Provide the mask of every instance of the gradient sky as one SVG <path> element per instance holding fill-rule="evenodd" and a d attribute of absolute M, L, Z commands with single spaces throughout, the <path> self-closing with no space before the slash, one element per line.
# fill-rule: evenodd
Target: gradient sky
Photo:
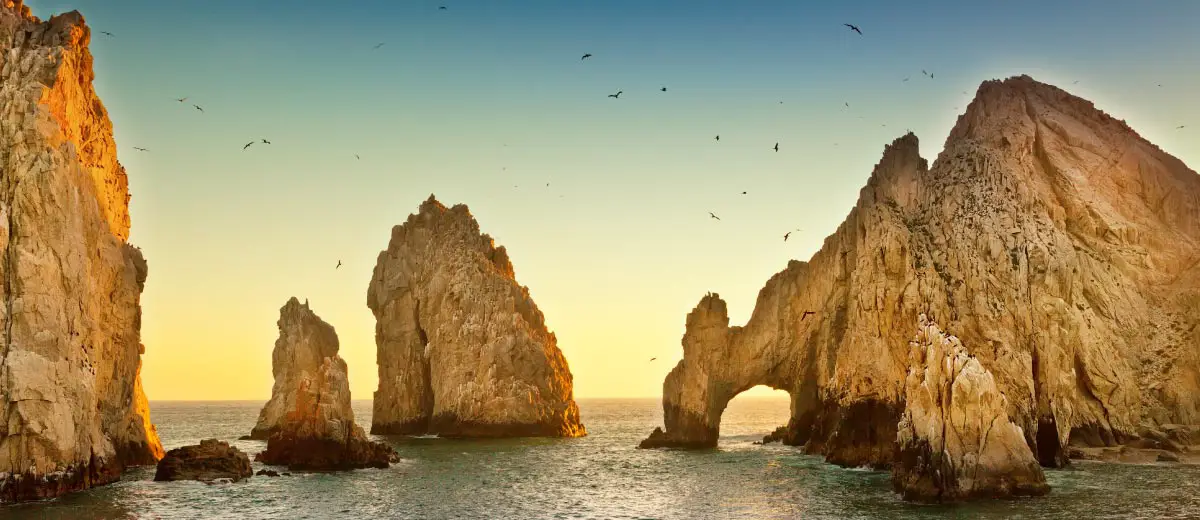
<path fill-rule="evenodd" d="M 272 351 L 279 308 L 294 294 L 338 330 L 355 398 L 369 398 L 377 385 L 373 317 L 364 301 L 371 271 L 391 232 L 432 192 L 445 204 L 467 203 L 484 231 L 508 248 L 519 282 L 528 286 L 570 363 L 577 397 L 659 396 L 663 377 L 680 357 L 685 316 L 708 290 L 726 298 L 734 325 L 744 323 L 764 282 L 791 259 L 807 259 L 843 220 L 886 144 L 909 128 L 922 139 L 922 154 L 932 161 L 980 81 L 1025 73 L 1086 97 L 1195 169 L 1200 163 L 1200 1 L 960 2 L 844 1 L 828 7 L 793 1 L 382 1 L 82 0 L 70 2 L 27 0 L 39 17 L 78 8 L 92 26 L 97 90 L 110 113 L 132 192 L 132 242 L 144 250 L 150 269 L 143 300 L 144 384 L 150 399 L 265 399 L 270 396 Z M 184 96 L 204 107 L 205 114 L 172 100 Z M 242 151 L 243 143 L 261 138 L 274 142 Z M 856 23 L 865 35 L 853 34 L 841 23 Z M 801 227 L 785 244 L 782 233 Z"/>

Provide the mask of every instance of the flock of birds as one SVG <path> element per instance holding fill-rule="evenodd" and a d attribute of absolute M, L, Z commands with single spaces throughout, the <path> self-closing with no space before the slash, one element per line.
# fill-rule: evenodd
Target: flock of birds
<path fill-rule="evenodd" d="M 246 143 L 242 148 L 243 151 L 248 149 L 255 144 L 263 144 L 270 145 L 271 143 L 268 139 L 260 138 Z M 849 23 L 844 23 L 843 25 L 850 31 L 860 36 L 865 35 L 859 26 Z M 786 232 L 781 236 L 785 243 L 790 237 L 792 233 L 799 232 L 801 228 Z M 618 90 L 615 93 L 609 94 L 606 97 L 619 100 L 624 91 Z M 934 73 L 922 69 L 921 74 L 930 79 L 934 79 Z M 584 53 L 579 60 L 583 61 L 595 56 L 591 53 Z M 379 42 L 370 49 L 377 50 L 383 47 L 387 42 Z M 148 148 L 134 146 L 133 149 L 139 152 L 150 152 Z M 776 141 L 771 149 L 778 154 L 780 148 L 780 144 Z M 190 105 L 199 112 L 204 113 L 204 109 L 198 104 L 193 104 Z M 715 213 L 709 212 L 710 218 L 717 221 L 722 220 Z M 108 37 L 115 37 L 113 33 L 106 31 L 99 31 L 99 33 Z M 182 104 L 187 102 L 189 98 L 185 97 L 173 99 Z M 668 90 L 667 86 L 662 86 L 658 91 L 666 93 Z M 713 140 L 720 143 L 721 137 L 718 133 Z M 1175 128 L 1178 130 L 1185 129 L 1187 125 L 1180 125 Z M 339 268 L 343 264 L 339 258 L 335 269 Z M 447 10 L 447 6 L 438 6 L 439 10 L 443 11 Z M 813 313 L 810 311 L 805 311 L 804 318 Z M 901 82 L 908 82 L 911 78 L 905 77 Z M 845 108 L 850 108 L 849 102 L 844 102 Z M 354 154 L 355 160 L 360 159 L 359 154 Z M 1079 84 L 1078 79 L 1071 84 Z M 746 190 L 741 193 L 746 196 Z M 1162 87 L 1162 84 L 1157 84 L 1158 87 Z M 549 182 L 545 186 L 550 187 Z M 514 184 L 514 188 L 519 187 Z M 784 103 L 780 100 L 780 104 Z"/>

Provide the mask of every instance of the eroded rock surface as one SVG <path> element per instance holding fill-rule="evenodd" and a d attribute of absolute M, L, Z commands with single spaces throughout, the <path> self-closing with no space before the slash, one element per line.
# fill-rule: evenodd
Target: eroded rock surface
<path fill-rule="evenodd" d="M 148 267 L 140 251 L 127 243 L 129 227 L 127 174 L 118 162 L 111 121 L 93 89 L 92 58 L 88 50 L 91 32 L 77 11 L 42 22 L 18 1 L 0 0 L 0 325 L 0 422 L 0 502 L 45 498 L 114 481 L 126 465 L 152 464 L 163 456 L 140 382 L 140 298 Z"/>
<path fill-rule="evenodd" d="M 890 467 L 895 453 L 896 426 L 902 413 L 911 326 L 923 312 L 957 334 L 1006 396 L 1006 410 L 1043 466 L 1063 465 L 1069 440 L 1089 445 L 1116 445 L 1137 436 L 1145 426 L 1200 423 L 1200 175 L 1088 102 L 1024 76 L 983 83 L 931 168 L 919 154 L 917 138 L 909 133 L 887 146 L 850 215 L 809 262 L 793 261 L 763 287 L 746 325 L 729 327 L 724 303 L 715 295 L 706 296 L 688 317 L 683 359 L 664 381 L 665 429 L 658 444 L 715 446 L 721 412 L 733 395 L 759 384 L 786 390 L 792 395 L 788 442 L 842 465 Z"/>
<path fill-rule="evenodd" d="M 228 479 L 235 482 L 252 476 L 253 472 L 249 458 L 245 453 L 223 441 L 215 439 L 206 439 L 198 445 L 187 446 L 170 450 L 158 463 L 154 481 L 195 480 L 209 482 L 219 479 Z"/>
<path fill-rule="evenodd" d="M 372 433 L 411 434 L 436 434 L 448 437 L 581 436 L 586 434 L 573 398 L 572 375 L 552 333 L 547 331 L 543 317 L 526 288 L 516 282 L 513 267 L 504 248 L 494 246 L 492 238 L 483 233 L 465 205 L 446 208 L 432 196 L 402 225 L 394 227 L 388 249 L 380 253 L 366 299 L 377 320 L 376 331 L 379 389 L 375 392 Z"/>
<path fill-rule="evenodd" d="M 898 427 L 898 455 L 892 470 L 893 486 L 905 499 L 930 502 L 952 502 L 975 498 L 1003 498 L 1021 495 L 1031 496 L 1042 495 L 1049 491 L 1042 469 L 1025 440 L 1021 429 L 1008 418 L 1007 399 L 997 386 L 994 378 L 962 344 L 956 337 L 945 334 L 923 314 L 919 318 L 919 329 L 910 347 L 909 370 L 906 381 L 906 406 Z"/>
<path fill-rule="evenodd" d="M 278 324 L 281 333 L 273 352 L 273 370 L 275 382 L 271 401 L 264 407 L 255 431 L 268 433 L 267 449 L 256 455 L 256 460 L 273 465 L 285 465 L 294 470 L 344 470 L 369 467 L 385 468 L 399 459 L 394 450 L 386 444 L 369 440 L 364 430 L 354 422 L 346 363 L 338 355 L 339 345 L 335 330 L 314 314 L 307 304 L 292 298 L 282 307 Z"/>

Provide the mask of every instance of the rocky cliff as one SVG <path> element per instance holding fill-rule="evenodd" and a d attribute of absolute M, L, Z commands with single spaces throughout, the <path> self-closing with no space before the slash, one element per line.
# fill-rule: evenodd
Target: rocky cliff
<path fill-rule="evenodd" d="M 431 196 L 405 224 L 394 227 L 388 248 L 379 255 L 367 296 L 368 305 L 375 315 L 379 388 L 375 394 L 372 433 L 423 434 L 470 437 L 537 436 L 575 437 L 586 434 L 573 398 L 572 375 L 552 333 L 547 331 L 544 320 L 527 289 L 516 282 L 513 268 L 503 247 L 495 248 L 492 238 L 483 233 L 465 205 L 447 208 Z"/>
<path fill-rule="evenodd" d="M 140 384 L 140 296 L 148 271 L 141 252 L 127 243 L 129 225 L 127 176 L 118 161 L 110 120 L 94 91 L 89 29 L 76 11 L 42 22 L 18 1 L 0 0 L 0 273 L 2 301 L 0 305 L 0 415 L 0 501 L 43 498 L 116 480 L 125 465 L 154 463 L 163 452 L 149 417 L 148 405 Z"/>
<path fill-rule="evenodd" d="M 956 337 L 944 333 L 922 313 L 915 339 L 910 345 L 909 367 L 905 385 L 905 409 L 898 427 L 897 454 L 892 473 L 893 486 L 906 499 L 930 502 L 951 502 L 974 498 L 1002 498 L 1020 495 L 1043 495 L 1049 491 L 1042 469 L 1024 439 L 1022 430 L 1008 419 L 1005 395 L 998 388 L 993 377 Z"/>
<path fill-rule="evenodd" d="M 384 468 L 398 459 L 393 449 L 386 444 L 370 441 L 362 427 L 354 422 L 346 363 L 338 355 L 339 343 L 334 329 L 313 313 L 306 303 L 301 305 L 296 298 L 291 298 L 281 310 L 278 322 L 280 333 L 273 352 L 273 371 L 275 383 L 271 400 L 265 406 L 253 431 L 268 440 L 267 449 L 256 456 L 256 460 L 269 464 L 287 465 L 292 469 L 319 470 L 341 470 L 368 467 Z"/>
<path fill-rule="evenodd" d="M 1200 175 L 1084 100 L 1025 76 L 983 83 L 931 168 L 919 154 L 917 138 L 909 133 L 888 146 L 847 219 L 808 262 L 794 261 L 767 282 L 745 327 L 729 327 L 724 301 L 707 295 L 687 318 L 683 359 L 664 381 L 665 431 L 655 433 L 645 445 L 715 446 L 722 411 L 731 397 L 759 383 L 791 393 L 791 416 L 785 441 L 844 465 L 889 467 L 894 459 L 898 422 L 904 408 L 908 345 L 921 312 L 956 334 L 1006 395 L 1006 410 L 1043 466 L 1065 464 L 1067 442 L 1110 446 L 1135 437 L 1143 425 L 1200 423 Z"/>

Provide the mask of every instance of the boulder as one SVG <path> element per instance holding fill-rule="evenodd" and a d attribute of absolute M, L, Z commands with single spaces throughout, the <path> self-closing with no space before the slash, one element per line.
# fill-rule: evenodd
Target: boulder
<path fill-rule="evenodd" d="M 171 450 L 159 461 L 154 479 L 156 481 L 196 480 L 210 483 L 222 478 L 235 482 L 245 478 L 250 478 L 253 474 L 249 457 L 243 452 L 223 441 L 209 439 L 202 440 L 200 444 L 182 447 Z"/>

